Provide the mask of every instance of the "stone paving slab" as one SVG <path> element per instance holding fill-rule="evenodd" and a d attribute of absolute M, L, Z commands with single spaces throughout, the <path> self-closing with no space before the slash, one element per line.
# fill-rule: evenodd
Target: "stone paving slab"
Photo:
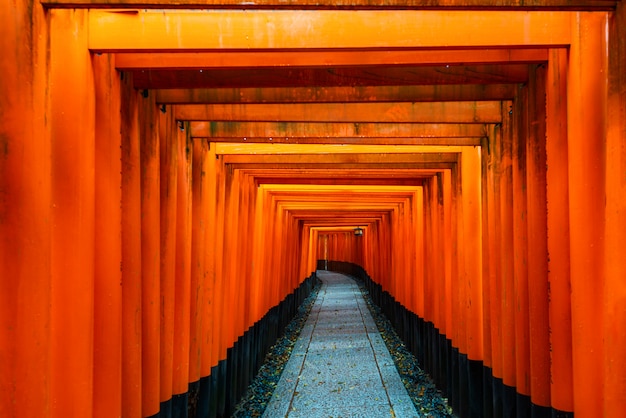
<path fill-rule="evenodd" d="M 263 417 L 267 418 L 286 417 L 292 418 L 305 417 L 309 418 L 320 417 L 332 418 L 365 417 L 371 418 L 384 417 L 412 418 L 419 416 L 402 382 L 391 357 L 379 333 L 357 285 L 351 278 L 337 273 L 318 271 L 318 275 L 323 284 L 307 321 L 303 328 Z"/>

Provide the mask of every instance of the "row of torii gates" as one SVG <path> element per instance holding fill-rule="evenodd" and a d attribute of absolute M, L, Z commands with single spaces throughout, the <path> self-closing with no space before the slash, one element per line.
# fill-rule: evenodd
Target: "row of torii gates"
<path fill-rule="evenodd" d="M 472 368 L 452 373 L 463 378 L 452 397 L 480 388 L 482 398 L 459 416 L 531 416 L 622 417 L 626 408 L 626 268 L 623 253 L 626 230 L 626 6 L 620 0 L 389 0 L 259 0 L 7 0 L 0 10 L 0 417 L 109 417 L 188 416 L 170 406 L 208 378 L 223 386 L 221 364 L 232 364 L 232 346 L 305 283 L 321 259 L 358 264 L 403 309 L 431 326 Z M 483 384 L 485 376 L 515 394 L 507 406 Z"/>

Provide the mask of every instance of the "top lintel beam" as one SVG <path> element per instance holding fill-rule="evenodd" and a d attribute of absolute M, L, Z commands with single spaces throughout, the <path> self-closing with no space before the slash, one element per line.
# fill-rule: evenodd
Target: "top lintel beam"
<path fill-rule="evenodd" d="M 497 48 L 477 51 L 473 49 L 445 50 L 420 49 L 384 50 L 372 50 L 365 54 L 360 50 L 339 51 L 258 51 L 179 53 L 136 53 L 116 54 L 115 61 L 116 68 L 123 70 L 154 69 L 189 69 L 236 68 L 317 67 L 349 66 L 360 65 L 366 66 L 389 65 L 439 65 L 500 64 L 537 63 L 548 61 L 548 49 L 544 48 L 527 49 L 523 48 L 513 49 Z"/>
<path fill-rule="evenodd" d="M 41 0 L 41 4 L 46 8 L 84 8 L 117 9 L 202 9 L 210 8 L 231 9 L 336 9 L 364 10 L 381 9 L 393 10 L 416 9 L 440 10 L 442 9 L 455 10 L 567 10 L 575 11 L 614 10 L 619 0 L 503 0 L 499 1 L 489 0 L 355 0 L 259 0 L 252 2 L 245 0 Z"/>
<path fill-rule="evenodd" d="M 122 52 L 141 51 L 154 51 L 285 50 L 389 49 L 408 48 L 479 48 L 567 46 L 571 38 L 571 13 L 543 12 L 477 11 L 470 13 L 459 11 L 424 11 L 408 10 L 400 11 L 292 10 L 211 10 L 178 12 L 145 10 L 126 13 L 92 10 L 89 14 L 89 48 L 93 51 Z"/>

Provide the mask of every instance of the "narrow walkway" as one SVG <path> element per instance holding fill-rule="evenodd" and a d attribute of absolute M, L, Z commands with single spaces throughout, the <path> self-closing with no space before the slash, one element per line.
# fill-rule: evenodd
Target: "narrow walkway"
<path fill-rule="evenodd" d="M 419 417 L 401 380 L 390 355 L 381 337 L 356 283 L 348 277 L 337 273 L 318 271 L 318 276 L 323 283 L 315 303 L 298 339 L 272 398 L 263 416 L 267 418 L 284 417 L 296 418 L 301 417 L 395 417 Z"/>

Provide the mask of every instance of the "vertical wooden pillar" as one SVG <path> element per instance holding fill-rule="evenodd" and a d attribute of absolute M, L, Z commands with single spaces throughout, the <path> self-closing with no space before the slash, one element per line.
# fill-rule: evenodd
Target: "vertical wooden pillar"
<path fill-rule="evenodd" d="M 611 16 L 609 30 L 609 71 L 606 155 L 606 232 L 605 279 L 603 321 L 604 321 L 603 336 L 605 340 L 604 351 L 604 417 L 617 418 L 626 410 L 626 359 L 623 353 L 626 346 L 626 293 L 626 265 L 623 254 L 624 237 L 626 237 L 626 62 L 626 4 L 620 2 L 615 13 Z"/>
<path fill-rule="evenodd" d="M 451 259 L 450 300 L 451 307 L 450 311 L 452 320 L 450 330 L 452 331 L 449 336 L 452 342 L 453 348 L 459 349 L 462 343 L 460 340 L 464 339 L 462 332 L 465 326 L 461 311 L 462 304 L 460 298 L 459 288 L 461 283 L 459 278 L 461 269 L 461 262 L 459 259 L 460 245 L 462 241 L 458 236 L 463 225 L 459 221 L 459 213 L 462 206 L 459 194 L 460 183 L 459 174 L 460 176 L 458 165 L 451 170 L 451 246 L 452 250 Z"/>
<path fill-rule="evenodd" d="M 224 232 L 222 236 L 224 252 L 222 257 L 223 267 L 223 297 L 225 298 L 224 307 L 224 315 L 222 319 L 225 348 L 232 347 L 233 338 L 235 334 L 235 324 L 237 323 L 236 312 L 236 301 L 234 298 L 234 293 L 237 286 L 233 282 L 236 276 L 235 267 L 237 251 L 235 247 L 236 237 L 236 228 L 238 215 L 238 193 L 233 174 L 232 167 L 227 166 L 225 170 L 225 199 L 224 222 Z"/>
<path fill-rule="evenodd" d="M 531 72 L 529 83 L 529 134 L 526 146 L 527 154 L 526 166 L 527 170 L 527 181 L 526 185 L 527 195 L 528 261 L 528 289 L 529 357 L 530 377 L 529 382 L 532 407 L 550 407 L 550 353 L 549 328 L 548 263 L 547 233 L 546 140 L 546 65 L 539 65 Z"/>
<path fill-rule="evenodd" d="M 274 278 L 271 288 L 271 299 L 270 306 L 277 305 L 280 301 L 280 297 L 286 286 L 285 283 L 284 277 L 281 273 L 282 251 L 271 251 L 268 257 L 270 262 L 266 277 L 270 277 Z M 273 233 L 271 234 L 272 238 L 270 242 L 269 248 L 280 248 L 280 246 L 283 241 L 284 217 L 284 213 L 277 203 L 276 199 L 272 199 L 273 203 L 271 212 L 274 224 L 272 229 Z"/>
<path fill-rule="evenodd" d="M 191 256 L 191 232 L 192 216 L 191 203 L 192 183 L 192 144 L 188 132 L 188 126 L 181 124 L 178 130 L 177 144 L 178 148 L 177 171 L 177 197 L 176 250 L 175 300 L 174 323 L 173 377 L 173 395 L 179 395 L 186 394 L 188 389 L 189 375 L 190 310 Z M 176 401 L 173 408 L 177 408 Z"/>
<path fill-rule="evenodd" d="M 153 91 L 146 97 L 142 97 L 139 102 L 141 178 L 141 241 L 142 325 L 142 416 L 151 416 L 157 414 L 160 409 L 160 321 L 161 314 L 160 299 L 160 157 L 159 130 L 158 123 L 159 119 Z"/>
<path fill-rule="evenodd" d="M 444 224 L 443 207 L 444 203 L 443 196 L 443 176 L 440 171 L 432 180 L 434 189 L 433 192 L 433 225 L 435 238 L 434 245 L 436 249 L 434 275 L 435 273 L 435 298 L 437 301 L 434 308 L 435 319 L 433 321 L 440 334 L 445 334 L 445 304 L 446 297 L 444 292 L 445 286 L 445 266 L 444 255 L 446 250 L 444 246 Z"/>
<path fill-rule="evenodd" d="M 495 283 L 495 265 L 496 261 L 495 250 L 495 238 L 494 187 L 495 141 L 493 124 L 490 128 L 490 134 L 483 138 L 481 144 L 481 166 L 482 173 L 481 177 L 482 203 L 482 266 L 483 288 L 483 364 L 485 368 L 483 382 L 484 417 L 493 418 L 493 384 L 494 362 L 499 356 L 495 349 L 493 334 L 495 329 L 494 323 L 498 321 L 498 315 L 493 316 L 492 310 L 496 309 L 498 301 L 493 299 L 492 294 Z"/>
<path fill-rule="evenodd" d="M 223 259 L 224 251 L 225 216 L 225 170 L 223 156 L 217 156 L 212 165 L 215 170 L 215 179 L 216 187 L 214 203 L 216 208 L 215 223 L 214 247 L 215 273 L 215 293 L 216 299 L 214 307 L 215 316 L 214 325 L 215 330 L 214 334 L 215 338 L 216 360 L 220 361 L 226 358 L 227 343 L 224 337 L 225 332 L 224 327 L 225 311 L 228 307 L 226 298 L 224 272 L 225 267 Z"/>
<path fill-rule="evenodd" d="M 0 50 L 12 59 L 0 59 L 0 76 L 2 87 L 0 98 L 0 235 L 0 369 L 2 373 L 0 380 L 0 415 L 10 417 L 17 416 L 29 418 L 49 417 L 51 408 L 50 380 L 51 358 L 50 312 L 51 294 L 51 196 L 50 161 L 51 147 L 48 121 L 51 115 L 48 97 L 49 76 L 48 70 L 48 22 L 42 8 L 21 1 L 3 4 L 0 16 Z"/>
<path fill-rule="evenodd" d="M 443 191 L 443 218 L 444 262 L 444 274 L 445 328 L 445 332 L 448 339 L 452 339 L 452 324 L 453 320 L 452 311 L 452 300 L 451 296 L 452 290 L 452 275 L 453 253 L 452 224 L 452 180 L 450 170 L 445 170 L 442 177 Z"/>
<path fill-rule="evenodd" d="M 547 170 L 546 174 L 547 218 L 547 248 L 549 256 L 548 263 L 550 337 L 551 391 L 550 397 L 552 407 L 561 411 L 573 412 L 572 341 L 570 267 L 570 235 L 568 169 L 567 82 L 567 51 L 563 49 L 551 50 L 546 83 L 546 152 Z"/>
<path fill-rule="evenodd" d="M 435 209 L 433 203 L 433 196 L 436 192 L 432 177 L 424 182 L 424 241 L 428 243 L 424 248 L 423 252 L 424 260 L 424 273 L 425 299 L 432 302 L 424 305 L 425 313 L 424 318 L 431 322 L 436 323 L 434 319 L 438 301 L 435 297 L 436 291 L 435 258 L 437 251 L 435 240 L 435 234 L 433 230 L 434 222 L 434 215 Z"/>
<path fill-rule="evenodd" d="M 482 231 L 481 216 L 481 189 L 480 185 L 481 165 L 481 147 L 473 147 L 463 150 L 462 155 L 461 171 L 463 216 L 463 232 L 465 249 L 464 266 L 464 272 L 466 291 L 466 298 L 464 302 L 468 322 L 467 349 L 468 358 L 472 360 L 482 360 L 483 349 L 482 320 L 482 258 L 481 235 Z"/>
<path fill-rule="evenodd" d="M 242 216 L 241 213 L 242 208 L 240 204 L 240 178 L 239 171 L 233 171 L 230 166 L 227 171 L 227 179 L 230 178 L 229 183 L 227 180 L 227 198 L 228 200 L 226 224 L 225 225 L 227 229 L 224 234 L 225 250 L 224 258 L 227 265 L 225 266 L 226 296 L 229 301 L 229 316 L 225 319 L 228 331 L 228 347 L 232 347 L 238 336 L 242 334 L 242 309 L 241 290 L 240 286 L 245 286 L 245 283 L 241 283 L 242 278 L 239 277 L 240 266 L 243 262 L 237 259 L 240 253 L 239 238 L 239 227 Z"/>
<path fill-rule="evenodd" d="M 52 228 L 51 289 L 51 327 L 52 343 L 51 388 L 53 415 L 61 417 L 79 417 L 92 415 L 93 383 L 94 242 L 95 184 L 94 168 L 95 156 L 95 95 L 91 62 L 87 46 L 87 10 L 62 11 L 53 10 L 51 14 L 51 63 L 50 67 L 51 133 Z"/>
<path fill-rule="evenodd" d="M 265 312 L 262 309 L 263 305 L 262 301 L 263 297 L 262 284 L 264 276 L 262 268 L 263 258 L 263 248 L 265 247 L 264 234 L 265 236 L 264 225 L 266 221 L 264 216 L 265 194 L 261 187 L 255 189 L 256 196 L 255 211 L 255 219 L 253 231 L 252 269 L 251 280 L 251 315 L 258 320 L 261 319 Z"/>
<path fill-rule="evenodd" d="M 466 323 L 466 350 L 468 362 L 467 367 L 468 384 L 469 416 L 474 417 L 483 417 L 482 367 L 483 351 L 482 250 L 481 236 L 482 232 L 481 197 L 481 147 L 466 147 L 461 153 L 462 211 L 462 223 L 464 242 L 463 272 L 461 286 L 464 290 L 463 306 Z"/>
<path fill-rule="evenodd" d="M 199 382 L 201 376 L 201 369 L 204 347 L 202 336 L 203 324 L 205 317 L 205 289 L 207 278 L 205 265 L 206 253 L 206 225 L 210 221 L 207 217 L 206 172 L 208 145 L 205 139 L 198 139 L 193 141 L 192 164 L 192 200 L 191 251 L 190 282 L 190 332 L 189 355 L 189 383 Z M 196 404 L 193 400 L 190 404 Z"/>
<path fill-rule="evenodd" d="M 122 334 L 122 416 L 132 418 L 141 417 L 141 404 L 142 400 L 141 387 L 141 347 L 141 213 L 140 148 L 138 113 L 138 94 L 133 88 L 129 74 L 123 72 L 122 100 L 122 171 Z"/>
<path fill-rule="evenodd" d="M 604 277 L 604 247 L 605 175 L 606 95 L 607 75 L 606 39 L 607 35 L 607 16 L 602 13 L 577 13 L 572 24 L 572 41 L 569 58 L 568 91 L 568 136 L 570 217 L 571 289 L 572 304 L 573 342 L 574 404 L 576 414 L 585 417 L 602 415 L 603 401 L 597 394 L 604 391 L 601 354 L 603 350 L 602 322 Z"/>
<path fill-rule="evenodd" d="M 504 416 L 512 416 L 515 412 L 516 359 L 515 330 L 515 310 L 514 255 L 513 201 L 513 130 L 511 117 L 503 117 L 501 141 L 502 139 L 499 176 L 500 230 L 500 260 L 501 290 L 500 297 L 502 321 L 502 360 L 504 389 L 503 406 Z M 503 104 L 502 115 L 508 115 L 511 104 Z"/>
<path fill-rule="evenodd" d="M 419 190 L 416 194 L 416 207 L 417 211 L 416 218 L 417 222 L 415 226 L 416 239 L 415 242 L 415 261 L 417 268 L 416 267 L 415 277 L 410 279 L 414 280 L 415 298 L 415 313 L 423 317 L 425 306 L 424 287 L 425 283 L 424 270 L 424 249 L 425 245 L 424 222 L 425 217 L 424 208 L 423 187 L 419 187 Z"/>
<path fill-rule="evenodd" d="M 94 292 L 96 296 L 94 302 L 94 395 L 93 416 L 97 418 L 107 418 L 113 416 L 122 416 L 122 279 L 120 267 L 122 260 L 121 223 L 121 152 L 120 75 L 115 69 L 112 55 L 106 54 L 93 56 L 94 75 L 96 100 L 95 187 L 95 230 Z"/>
<path fill-rule="evenodd" d="M 205 306 L 209 312 L 210 322 L 203 323 L 203 329 L 205 329 L 205 338 L 208 346 L 208 361 L 204 362 L 204 355 L 202 365 L 203 375 L 207 375 L 218 362 L 218 354 L 219 343 L 218 336 L 216 331 L 219 326 L 219 311 L 217 308 L 217 304 L 220 299 L 217 284 L 216 270 L 217 266 L 216 251 L 218 219 L 217 218 L 217 190 L 218 186 L 217 167 L 218 163 L 215 152 L 215 147 L 213 143 L 209 143 L 206 159 L 207 169 L 207 177 L 206 181 L 207 191 L 207 218 L 209 221 L 206 227 L 206 241 L 205 245 L 206 257 L 205 261 L 207 273 L 207 290 L 211 289 L 210 294 L 205 297 Z"/>
<path fill-rule="evenodd" d="M 252 177 L 248 175 L 243 175 L 242 190 L 245 211 L 244 216 L 244 221 L 240 228 L 241 239 L 240 241 L 243 247 L 243 252 L 245 263 L 243 263 L 243 270 L 240 274 L 246 281 L 244 291 L 244 326 L 246 330 L 256 322 L 257 318 L 252 315 L 251 308 L 252 266 L 253 248 L 253 239 L 252 241 L 254 226 L 254 215 L 256 207 L 254 198 L 255 186 Z M 292 267 L 295 271 L 294 276 L 297 277 L 298 267 L 298 260 L 294 260 Z M 295 237 L 296 242 L 301 242 Z"/>
<path fill-rule="evenodd" d="M 172 109 L 168 107 L 165 113 L 159 113 L 160 177 L 160 287 L 160 362 L 159 366 L 160 374 L 160 402 L 164 403 L 172 397 L 173 373 L 174 327 L 175 297 L 176 256 L 178 173 L 177 167 L 178 161 L 177 127 L 173 117 Z"/>
<path fill-rule="evenodd" d="M 201 351 L 201 356 L 200 377 L 208 377 L 211 373 L 211 369 L 214 365 L 213 352 L 214 345 L 212 331 L 214 324 L 214 314 L 213 305 L 215 297 L 214 294 L 214 262 L 212 262 L 211 242 L 214 238 L 211 233 L 214 229 L 215 220 L 214 217 L 214 192 L 215 178 L 211 176 L 211 165 L 214 165 L 215 157 L 211 154 L 209 142 L 203 145 L 203 158 L 201 159 L 202 181 L 201 191 L 203 204 L 200 208 L 203 212 L 204 225 L 203 232 L 204 247 L 203 254 L 199 254 L 204 258 L 204 267 L 202 291 L 203 291 L 201 308 L 202 314 L 202 319 L 200 339 L 199 344 Z"/>
<path fill-rule="evenodd" d="M 489 157 L 490 161 L 487 180 L 489 189 L 487 196 L 488 201 L 489 229 L 488 235 L 489 239 L 490 299 L 492 362 L 493 385 L 492 390 L 492 398 L 493 416 L 497 418 L 503 416 L 503 401 L 502 397 L 504 370 L 504 362 L 503 353 L 504 349 L 503 334 L 503 305 L 502 300 L 503 290 L 501 248 L 502 235 L 501 184 L 503 157 L 503 126 L 500 124 L 491 126 L 489 134 Z"/>
<path fill-rule="evenodd" d="M 528 265 L 528 242 L 527 179 L 527 161 L 526 150 L 528 139 L 528 87 L 520 87 L 514 105 L 513 115 L 514 119 L 512 151 L 513 186 L 513 272 L 514 302 L 515 342 L 515 377 L 516 375 L 515 386 L 517 394 L 516 407 L 517 416 L 530 416 L 530 357 L 529 324 L 528 320 L 529 310 Z"/>

